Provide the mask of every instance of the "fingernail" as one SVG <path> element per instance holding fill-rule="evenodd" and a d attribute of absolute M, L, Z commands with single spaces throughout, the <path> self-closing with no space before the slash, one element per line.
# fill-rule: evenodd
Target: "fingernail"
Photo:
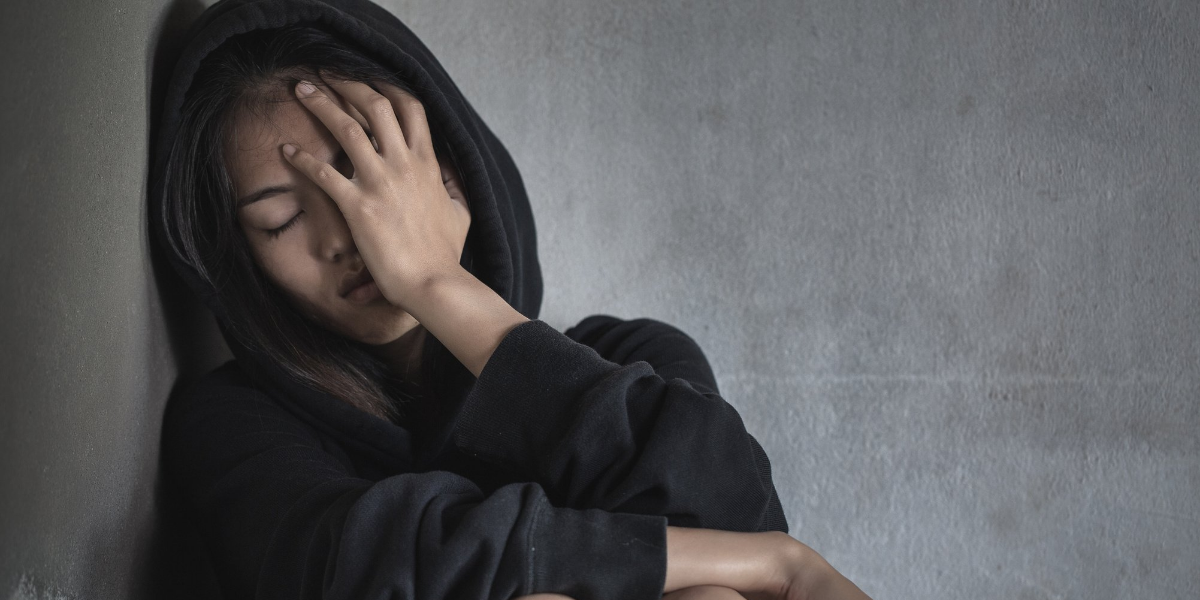
<path fill-rule="evenodd" d="M 296 88 L 297 93 L 302 96 L 306 96 L 311 94 L 317 90 L 314 85 L 307 81 L 301 81 Z"/>
<path fill-rule="evenodd" d="M 293 145 L 289 143 L 283 145 L 282 150 L 286 157 L 291 157 L 295 152 L 297 148 Z"/>

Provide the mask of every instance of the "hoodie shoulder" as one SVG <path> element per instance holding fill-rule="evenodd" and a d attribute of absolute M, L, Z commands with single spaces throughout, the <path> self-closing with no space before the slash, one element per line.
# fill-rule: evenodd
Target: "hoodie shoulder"
<path fill-rule="evenodd" d="M 231 359 L 211 370 L 191 383 L 186 389 L 191 393 L 211 392 L 222 389 L 237 388 L 257 389 L 257 387 L 242 369 L 241 365 L 237 359 Z"/>
<path fill-rule="evenodd" d="M 198 409 L 210 408 L 216 405 L 247 405 L 247 400 L 263 401 L 270 399 L 244 372 L 237 359 L 232 359 L 190 382 L 184 383 L 172 394 L 167 403 L 164 416 L 164 425 L 169 429 L 183 419 L 192 419 Z"/>

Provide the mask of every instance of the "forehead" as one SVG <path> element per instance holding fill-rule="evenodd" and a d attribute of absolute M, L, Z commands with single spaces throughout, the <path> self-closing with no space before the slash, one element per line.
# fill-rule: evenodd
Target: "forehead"
<path fill-rule="evenodd" d="M 338 146 L 336 141 L 326 127 L 296 99 L 283 96 L 283 98 L 268 98 L 252 101 L 234 109 L 224 139 L 224 153 L 229 174 L 240 194 L 247 192 L 243 187 L 266 183 L 265 179 L 281 177 L 289 167 L 279 148 L 285 143 L 293 143 L 322 159 L 327 159 Z"/>
<path fill-rule="evenodd" d="M 271 100 L 240 106 L 234 109 L 224 138 L 225 154 L 230 157 L 259 153 L 271 150 L 277 150 L 279 145 L 289 141 L 314 143 L 323 141 L 318 126 L 320 122 L 295 99 L 275 101 Z"/>

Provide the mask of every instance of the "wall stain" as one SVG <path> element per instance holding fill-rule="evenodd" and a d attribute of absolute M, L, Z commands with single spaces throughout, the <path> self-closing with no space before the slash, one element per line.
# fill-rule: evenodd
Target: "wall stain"
<path fill-rule="evenodd" d="M 78 600 L 76 594 L 67 593 L 54 586 L 47 585 L 28 573 L 22 573 L 16 588 L 9 596 L 7 600 Z"/>

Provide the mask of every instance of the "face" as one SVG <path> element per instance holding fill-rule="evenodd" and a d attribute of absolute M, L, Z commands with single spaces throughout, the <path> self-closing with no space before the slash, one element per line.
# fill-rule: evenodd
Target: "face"
<path fill-rule="evenodd" d="M 306 176 L 289 165 L 280 150 L 282 144 L 291 142 L 338 169 L 345 177 L 353 177 L 353 165 L 324 125 L 288 93 L 287 101 L 267 104 L 264 111 L 242 111 L 234 117 L 234 128 L 225 148 L 228 168 L 238 199 L 267 187 L 278 187 L 283 190 L 238 208 L 237 217 L 254 259 L 264 273 L 306 317 L 331 331 L 354 340 L 377 346 L 412 338 L 419 324 L 414 318 L 379 295 L 364 302 L 341 296 L 340 287 L 347 277 L 365 268 L 346 222 L 334 201 Z M 438 156 L 443 179 L 450 198 L 465 202 L 459 177 L 447 158 Z M 337 98 L 343 109 L 353 114 L 344 100 Z"/>

